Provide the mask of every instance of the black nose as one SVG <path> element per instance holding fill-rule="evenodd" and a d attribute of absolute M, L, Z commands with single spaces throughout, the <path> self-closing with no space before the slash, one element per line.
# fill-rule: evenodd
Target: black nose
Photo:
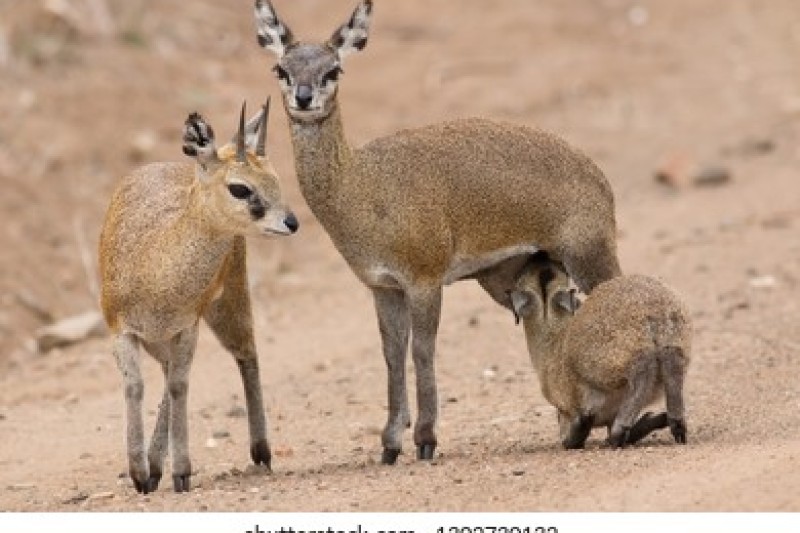
<path fill-rule="evenodd" d="M 296 92 L 295 97 L 298 107 L 305 110 L 309 107 L 313 98 L 313 94 L 311 86 L 307 85 L 298 85 Z"/>
<path fill-rule="evenodd" d="M 289 230 L 293 233 L 297 231 L 299 227 L 299 223 L 297 219 L 293 213 L 289 213 L 285 219 L 284 223 Z"/>

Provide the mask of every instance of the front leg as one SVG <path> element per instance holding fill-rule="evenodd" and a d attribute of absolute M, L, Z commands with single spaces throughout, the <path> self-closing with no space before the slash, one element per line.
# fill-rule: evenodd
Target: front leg
<path fill-rule="evenodd" d="M 417 447 L 418 459 L 425 460 L 433 459 L 437 443 L 435 428 L 438 412 L 438 398 L 435 371 L 435 347 L 441 311 L 442 289 L 439 285 L 424 289 L 417 289 L 409 295 L 412 336 L 412 355 L 416 372 L 418 416 L 414 430 L 414 441 Z"/>
<path fill-rule="evenodd" d="M 167 384 L 170 400 L 170 421 L 172 465 L 174 488 L 175 492 L 188 492 L 190 487 L 191 463 L 188 448 L 188 427 L 187 404 L 188 382 L 189 373 L 197 341 L 198 327 L 196 322 L 193 326 L 175 336 L 172 342 L 172 359 L 168 368 L 168 375 Z"/>
<path fill-rule="evenodd" d="M 123 377 L 124 394 L 126 405 L 126 438 L 129 469 L 129 473 L 137 492 L 146 494 L 151 491 L 149 481 L 149 473 L 145 450 L 142 409 L 142 402 L 144 391 L 144 386 L 139 363 L 139 342 L 133 334 L 121 333 L 115 337 L 113 347 L 113 353 Z"/>
<path fill-rule="evenodd" d="M 255 464 L 261 464 L 271 469 L 271 453 L 267 438 L 267 424 L 263 402 L 259 366 L 253 331 L 252 311 L 248 286 L 246 264 L 246 245 L 243 237 L 236 237 L 224 280 L 224 290 L 220 297 L 211 304 L 204 314 L 204 318 L 220 342 L 235 358 L 242 380 L 246 403 L 250 443 L 250 457 Z"/>
<path fill-rule="evenodd" d="M 401 290 L 382 288 L 373 288 L 373 294 L 382 342 L 383 353 L 388 373 L 388 400 L 389 410 L 387 422 L 382 434 L 383 453 L 381 461 L 385 464 L 394 464 L 401 451 L 403 430 L 410 425 L 410 418 L 407 395 L 405 362 L 408 349 L 408 341 L 410 326 L 409 312 L 405 295 Z"/>

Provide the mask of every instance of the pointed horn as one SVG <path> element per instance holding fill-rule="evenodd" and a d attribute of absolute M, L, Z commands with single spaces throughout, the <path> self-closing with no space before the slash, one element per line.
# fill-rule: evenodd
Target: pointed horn
<path fill-rule="evenodd" d="M 246 102 L 243 103 L 240 116 L 239 127 L 236 139 L 236 160 L 241 163 L 247 163 L 245 140 L 245 124 Z"/>
<path fill-rule="evenodd" d="M 260 157 L 265 157 L 266 153 L 265 149 L 267 129 L 270 106 L 270 98 L 269 95 L 262 109 L 262 118 L 259 130 L 256 148 L 256 155 Z"/>

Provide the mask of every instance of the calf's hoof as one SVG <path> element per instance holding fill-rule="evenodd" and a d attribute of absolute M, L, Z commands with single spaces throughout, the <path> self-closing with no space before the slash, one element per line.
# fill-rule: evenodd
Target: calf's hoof
<path fill-rule="evenodd" d="M 687 427 L 683 419 L 677 419 L 669 418 L 668 423 L 672 434 L 676 442 L 677 443 L 686 445 L 687 441 Z"/>

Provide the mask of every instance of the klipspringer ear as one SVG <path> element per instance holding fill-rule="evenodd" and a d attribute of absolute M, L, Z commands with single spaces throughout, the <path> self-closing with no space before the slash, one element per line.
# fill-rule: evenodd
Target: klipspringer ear
<path fill-rule="evenodd" d="M 187 118 L 184 125 L 183 136 L 183 145 L 182 150 L 185 155 L 196 158 L 199 164 L 205 169 L 210 165 L 218 162 L 217 151 L 213 129 L 200 114 L 193 112 Z"/>
<path fill-rule="evenodd" d="M 256 0 L 255 5 L 255 17 L 258 43 L 262 47 L 273 52 L 278 59 L 282 58 L 288 48 L 294 41 L 294 37 L 292 31 L 279 19 L 275 10 L 270 0 Z"/>
<path fill-rule="evenodd" d="M 520 319 L 530 315 L 533 311 L 535 303 L 534 295 L 530 291 L 524 290 L 513 290 L 508 293 L 510 298 L 515 319 L 515 324 L 519 324 Z"/>
<path fill-rule="evenodd" d="M 348 22 L 339 27 L 329 39 L 328 44 L 336 50 L 340 59 L 352 53 L 360 51 L 366 46 L 368 38 L 369 27 L 373 5 L 372 0 L 362 0 L 356 8 Z"/>
<path fill-rule="evenodd" d="M 579 309 L 581 304 L 576 295 L 576 289 L 571 289 L 569 290 L 560 290 L 554 294 L 552 301 L 552 305 L 555 310 L 564 311 L 570 314 L 574 314 Z"/>

